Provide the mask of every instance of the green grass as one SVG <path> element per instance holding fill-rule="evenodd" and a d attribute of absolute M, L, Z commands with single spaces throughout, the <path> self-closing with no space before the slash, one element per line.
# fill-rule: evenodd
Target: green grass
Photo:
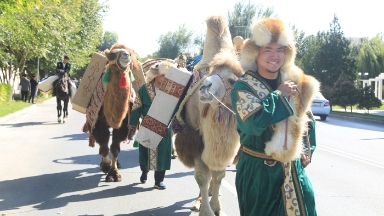
<path fill-rule="evenodd" d="M 337 111 L 333 110 L 331 113 L 336 115 L 345 116 L 361 118 L 367 119 L 371 119 L 375 120 L 384 121 L 384 116 L 381 116 L 369 114 L 351 112 Z"/>
<path fill-rule="evenodd" d="M 0 117 L 2 117 L 15 112 L 23 109 L 32 105 L 31 103 L 22 102 L 21 100 L 14 100 L 16 101 L 6 102 L 1 102 L 0 105 Z M 35 97 L 35 102 L 37 103 L 41 103 L 46 100 L 52 98 L 51 94 L 50 92 L 47 98 L 43 95 L 39 93 L 37 97 Z"/>
<path fill-rule="evenodd" d="M 13 101 L 11 102 L 4 102 L 0 104 L 0 117 L 2 117 L 9 114 L 13 113 L 22 109 L 28 107 L 32 105 L 31 103 L 28 103 L 20 101 Z"/>
<path fill-rule="evenodd" d="M 384 110 L 384 102 L 382 102 L 382 106 L 379 108 L 372 108 L 372 110 Z M 332 109 L 343 109 L 344 111 L 344 108 L 340 106 L 334 105 L 333 104 Z M 355 110 L 359 110 L 357 107 L 357 105 L 353 106 L 352 107 L 352 112 Z M 346 109 L 347 112 L 350 112 L 351 107 L 349 105 Z"/>

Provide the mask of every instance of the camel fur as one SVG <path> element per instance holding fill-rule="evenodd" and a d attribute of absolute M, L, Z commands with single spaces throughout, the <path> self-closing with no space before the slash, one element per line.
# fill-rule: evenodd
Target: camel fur
<path fill-rule="evenodd" d="M 103 104 L 100 109 L 97 121 L 93 129 L 88 122 L 83 126 L 83 131 L 90 131 L 89 142 L 89 146 L 94 146 L 95 141 L 100 144 L 99 153 L 102 156 L 102 161 L 100 165 L 103 172 L 107 174 L 106 181 L 121 181 L 123 177 L 119 174 L 117 157 L 120 151 L 120 143 L 127 139 L 128 131 L 128 123 L 129 115 L 135 93 L 128 75 L 129 70 L 140 72 L 142 73 L 140 64 L 136 58 L 133 50 L 125 46 L 126 45 L 116 43 L 109 49 L 104 52 L 109 62 L 106 66 L 106 70 L 110 72 L 109 80 L 106 86 L 106 90 Z M 112 135 L 112 143 L 109 149 L 108 145 L 110 136 L 109 127 L 113 128 Z M 110 151 L 112 155 L 112 162 L 108 155 Z"/>
<path fill-rule="evenodd" d="M 184 128 L 181 133 L 176 134 L 175 144 L 178 157 L 185 166 L 196 169 L 194 175 L 200 189 L 200 194 L 197 202 L 201 199 L 200 215 L 221 215 L 221 206 L 219 200 L 219 190 L 221 181 L 225 176 L 225 170 L 227 166 L 231 164 L 238 151 L 240 144 L 239 136 L 236 130 L 236 116 L 216 100 L 210 93 L 211 93 L 227 107 L 231 109 L 231 102 L 228 94 L 234 83 L 243 73 L 234 51 L 228 27 L 225 18 L 221 16 L 212 16 L 207 18 L 207 31 L 202 60 L 195 66 L 194 70 L 203 70 L 208 69 L 209 72 L 206 78 L 197 83 L 199 90 L 191 91 L 187 93 L 187 98 L 180 122 L 185 122 Z M 210 180 L 212 183 L 212 197 L 209 202 L 209 196 L 208 189 Z M 216 122 L 215 118 L 219 112 L 222 121 Z"/>

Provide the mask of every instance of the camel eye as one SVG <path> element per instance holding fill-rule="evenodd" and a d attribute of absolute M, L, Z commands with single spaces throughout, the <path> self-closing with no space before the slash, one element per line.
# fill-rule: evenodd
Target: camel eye
<path fill-rule="evenodd" d="M 230 78 L 227 80 L 230 85 L 234 85 L 236 81 L 235 79 L 231 78 Z"/>
<path fill-rule="evenodd" d="M 112 60 L 116 58 L 116 53 L 110 53 L 110 59 Z"/>

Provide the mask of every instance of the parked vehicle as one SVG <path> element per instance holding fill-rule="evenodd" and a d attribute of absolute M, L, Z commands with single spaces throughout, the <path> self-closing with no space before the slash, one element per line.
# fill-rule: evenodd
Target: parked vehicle
<path fill-rule="evenodd" d="M 315 97 L 312 102 L 311 109 L 314 116 L 320 116 L 321 121 L 325 121 L 330 112 L 330 105 L 329 100 L 328 100 L 319 92 Z"/>

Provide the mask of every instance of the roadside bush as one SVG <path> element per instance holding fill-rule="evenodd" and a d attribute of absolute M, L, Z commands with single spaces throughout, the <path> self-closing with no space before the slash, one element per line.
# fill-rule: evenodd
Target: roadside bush
<path fill-rule="evenodd" d="M 7 84 L 0 84 L 0 104 L 6 102 L 4 101 L 8 101 L 8 99 L 11 93 L 12 93 L 12 92 L 11 88 L 12 89 L 11 85 Z"/>

